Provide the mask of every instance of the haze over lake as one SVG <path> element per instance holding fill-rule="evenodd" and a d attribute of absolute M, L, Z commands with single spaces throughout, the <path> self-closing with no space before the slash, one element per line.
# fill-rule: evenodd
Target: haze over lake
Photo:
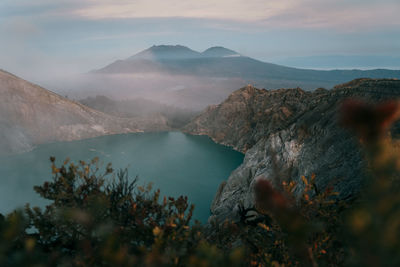
<path fill-rule="evenodd" d="M 177 132 L 163 132 L 161 133 L 131 134 L 107 136 L 72 142 L 64 142 L 42 145 L 30 152 L 8 157 L 0 157 L 0 172 L 2 176 L 0 180 L 0 213 L 8 213 L 17 207 L 21 207 L 28 202 L 32 205 L 45 205 L 45 201 L 39 198 L 38 194 L 34 192 L 33 186 L 40 185 L 45 181 L 51 181 L 51 171 L 49 157 L 54 155 L 58 166 L 68 157 L 74 162 L 81 160 L 88 161 L 98 156 L 104 168 L 111 161 L 114 169 L 128 168 L 129 176 L 133 178 L 139 176 L 138 186 L 152 182 L 154 189 L 160 188 L 162 195 L 173 196 L 187 195 L 190 203 L 196 204 L 194 218 L 205 222 L 209 215 L 210 204 L 221 182 L 227 179 L 229 175 L 243 160 L 243 155 L 227 147 L 215 144 L 212 140 L 204 136 L 192 136 Z"/>

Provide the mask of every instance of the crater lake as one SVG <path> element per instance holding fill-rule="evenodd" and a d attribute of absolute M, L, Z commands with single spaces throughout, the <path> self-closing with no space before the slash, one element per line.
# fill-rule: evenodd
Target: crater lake
<path fill-rule="evenodd" d="M 52 181 L 50 156 L 54 156 L 56 160 L 56 166 L 60 166 L 67 157 L 75 164 L 80 160 L 88 162 L 97 156 L 103 171 L 107 164 L 112 163 L 113 170 L 127 169 L 129 175 L 132 179 L 138 177 L 137 185 L 146 185 L 151 182 L 154 189 L 161 189 L 161 196 L 168 196 L 177 197 L 181 195 L 188 195 L 189 202 L 195 205 L 194 218 L 204 223 L 209 216 L 211 203 L 220 183 L 228 178 L 229 174 L 242 163 L 244 155 L 232 149 L 215 143 L 209 138 L 205 136 L 193 136 L 178 132 L 163 132 L 159 133 L 141 133 L 105 136 L 84 140 L 68 142 L 60 142 L 41 145 L 29 152 L 0 158 L 0 213 L 7 213 L 28 203 L 32 206 L 44 206 L 46 202 L 32 189 L 36 185 L 41 185 L 46 181 Z"/>

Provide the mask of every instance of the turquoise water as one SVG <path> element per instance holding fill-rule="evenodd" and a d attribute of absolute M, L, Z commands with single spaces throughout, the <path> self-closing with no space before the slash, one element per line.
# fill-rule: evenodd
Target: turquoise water
<path fill-rule="evenodd" d="M 204 223 L 209 215 L 209 207 L 219 185 L 222 181 L 227 179 L 229 175 L 243 160 L 243 155 L 229 148 L 216 144 L 207 137 L 187 135 L 179 132 L 165 132 L 161 133 L 145 133 L 107 136 L 72 142 L 64 142 L 42 145 L 30 152 L 8 157 L 0 157 L 0 212 L 4 214 L 18 207 L 22 207 L 27 202 L 40 206 L 46 203 L 33 191 L 33 186 L 40 185 L 45 181 L 51 181 L 51 174 L 49 156 L 55 156 L 59 165 L 68 157 L 75 162 L 79 160 L 88 161 L 95 157 L 99 157 L 104 166 L 111 161 L 113 169 L 128 168 L 129 177 L 139 176 L 139 186 L 153 181 L 153 188 L 160 188 L 162 195 L 174 196 L 187 195 L 191 203 L 195 204 L 195 212 L 194 217 Z"/>

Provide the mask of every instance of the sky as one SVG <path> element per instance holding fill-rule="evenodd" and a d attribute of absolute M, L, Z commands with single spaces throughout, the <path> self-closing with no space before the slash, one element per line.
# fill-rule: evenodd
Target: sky
<path fill-rule="evenodd" d="M 269 62 L 279 62 L 288 58 L 299 57 L 336 55 L 400 57 L 400 0 L 180 0 L 0 0 L 0 68 L 14 73 L 32 81 L 41 81 L 52 77 L 83 73 L 102 67 L 118 59 L 124 59 L 153 45 L 168 44 L 181 44 L 198 51 L 202 51 L 212 46 L 224 46 L 245 55 Z"/>

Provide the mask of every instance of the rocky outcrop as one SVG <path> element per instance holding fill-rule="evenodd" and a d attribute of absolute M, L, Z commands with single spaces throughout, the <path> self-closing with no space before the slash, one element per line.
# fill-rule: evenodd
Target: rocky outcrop
<path fill-rule="evenodd" d="M 209 136 L 219 143 L 233 147 L 239 151 L 245 152 L 252 147 L 263 137 L 281 128 L 286 123 L 305 111 L 308 107 L 308 102 L 312 93 L 304 91 L 300 89 L 284 89 L 267 91 L 257 89 L 251 86 L 247 86 L 231 94 L 226 101 L 219 105 L 211 106 L 202 114 L 185 127 L 185 130 L 191 133 L 205 135 Z"/>
<path fill-rule="evenodd" d="M 300 89 L 261 90 L 248 86 L 235 92 L 225 101 L 219 105 L 210 107 L 202 114 L 185 127 L 184 131 L 193 134 L 208 135 L 219 143 L 230 146 L 246 154 L 243 164 L 232 173 L 227 181 L 220 186 L 211 207 L 212 215 L 209 220 L 237 219 L 238 204 L 243 204 L 246 208 L 254 205 L 253 185 L 257 177 L 264 177 L 273 181 L 291 180 L 299 181 L 302 175 L 309 176 L 315 172 L 317 187 L 322 190 L 328 186 L 334 186 L 342 198 L 347 198 L 357 193 L 363 181 L 363 171 L 364 162 L 354 136 L 338 125 L 338 110 L 342 101 L 347 98 L 355 98 L 373 102 L 389 99 L 400 98 L 400 81 L 389 79 L 380 80 L 370 79 L 358 79 L 346 84 L 337 86 L 331 90 L 319 89 L 312 92 L 306 92 Z M 400 128 L 398 124 L 394 127 L 394 136 L 400 133 Z"/>
<path fill-rule="evenodd" d="M 34 145 L 56 141 L 68 141 L 81 139 L 110 134 L 165 130 L 169 129 L 165 118 L 161 116 L 154 116 L 150 118 L 120 118 L 108 115 L 85 106 L 58 95 L 6 72 L 0 70 L 0 148 L 2 153 L 9 153 L 25 151 L 31 149 Z"/>

